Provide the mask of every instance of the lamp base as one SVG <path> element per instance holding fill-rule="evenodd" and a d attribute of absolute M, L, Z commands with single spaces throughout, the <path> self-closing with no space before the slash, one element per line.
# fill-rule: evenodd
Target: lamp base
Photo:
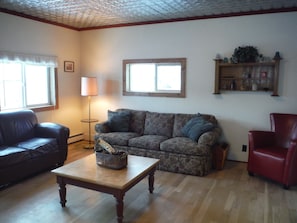
<path fill-rule="evenodd" d="M 89 144 L 84 145 L 84 149 L 94 149 L 94 144 L 91 143 L 87 143 Z"/>

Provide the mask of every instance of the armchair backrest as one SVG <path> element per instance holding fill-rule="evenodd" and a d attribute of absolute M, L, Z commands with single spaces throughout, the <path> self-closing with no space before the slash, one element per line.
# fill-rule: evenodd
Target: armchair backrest
<path fill-rule="evenodd" d="M 289 114 L 275 113 L 271 113 L 270 115 L 271 129 L 275 133 L 276 141 L 277 145 L 281 147 L 288 148 L 289 146 L 290 141 L 295 140 L 297 140 L 297 114 Z"/>

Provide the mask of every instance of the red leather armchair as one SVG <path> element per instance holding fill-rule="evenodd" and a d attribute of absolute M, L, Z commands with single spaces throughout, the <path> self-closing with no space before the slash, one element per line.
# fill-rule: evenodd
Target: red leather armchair
<path fill-rule="evenodd" d="M 271 113 L 270 115 L 271 131 L 249 131 L 248 138 L 249 136 L 249 155 L 247 169 L 249 174 L 252 175 L 257 174 L 263 176 L 280 183 L 287 189 L 291 186 L 297 184 L 297 114 L 291 114 Z"/>

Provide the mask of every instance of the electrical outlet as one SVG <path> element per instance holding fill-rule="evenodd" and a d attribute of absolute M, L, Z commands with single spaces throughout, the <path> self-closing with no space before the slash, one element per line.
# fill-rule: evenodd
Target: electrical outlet
<path fill-rule="evenodd" d="M 242 145 L 242 152 L 246 152 L 247 150 L 247 145 Z"/>

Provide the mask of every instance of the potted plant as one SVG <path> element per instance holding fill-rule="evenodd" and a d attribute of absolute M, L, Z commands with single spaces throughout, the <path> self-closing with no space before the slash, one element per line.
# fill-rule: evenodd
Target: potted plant
<path fill-rule="evenodd" d="M 234 51 L 233 55 L 232 56 L 232 61 L 235 63 L 243 63 L 252 62 L 256 62 L 257 58 L 259 57 L 259 53 L 256 47 L 250 46 L 243 46 L 241 47 L 237 47 Z"/>

